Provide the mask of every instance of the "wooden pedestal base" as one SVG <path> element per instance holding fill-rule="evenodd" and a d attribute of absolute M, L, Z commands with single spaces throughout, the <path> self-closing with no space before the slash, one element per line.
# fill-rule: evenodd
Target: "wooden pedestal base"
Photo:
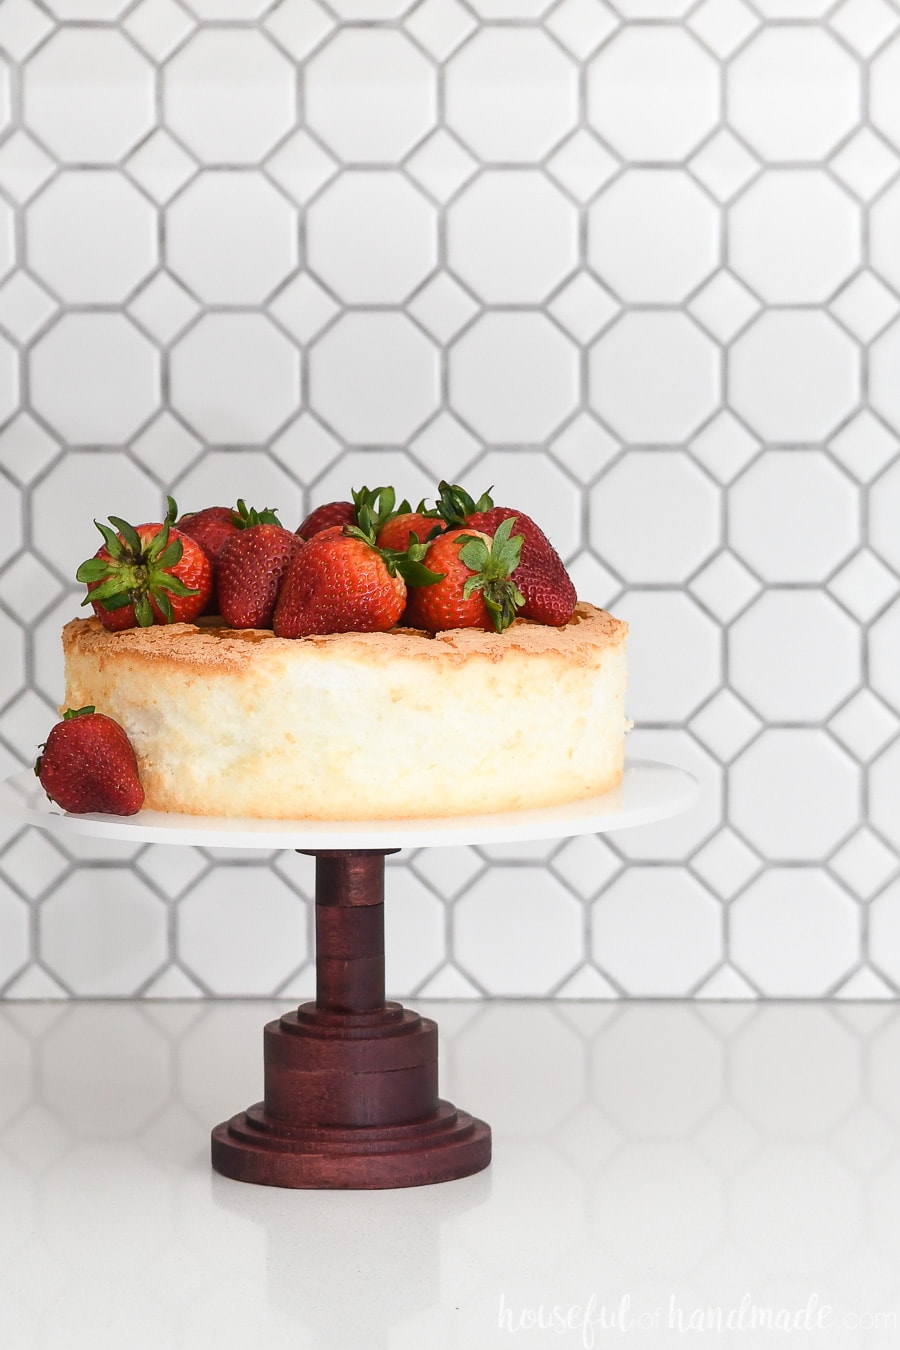
<path fill-rule="evenodd" d="M 385 851 L 316 851 L 317 999 L 267 1025 L 264 1032 L 265 1100 L 213 1129 L 211 1162 L 217 1171 L 236 1180 L 287 1187 L 372 1189 L 424 1185 L 468 1176 L 489 1165 L 491 1150 L 490 1127 L 438 1098 L 437 1024 L 384 999 L 383 885 Z"/>

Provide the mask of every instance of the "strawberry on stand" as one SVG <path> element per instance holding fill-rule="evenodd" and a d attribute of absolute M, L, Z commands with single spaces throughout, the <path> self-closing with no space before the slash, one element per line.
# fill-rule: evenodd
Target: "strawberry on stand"
<path fill-rule="evenodd" d="M 74 813 L 99 812 L 129 816 L 140 810 L 144 799 L 134 750 L 123 729 L 117 722 L 89 707 L 65 711 L 62 720 L 52 728 L 33 769 L 48 797 L 66 811 Z"/>
<path fill-rule="evenodd" d="M 354 502 L 332 501 L 316 508 L 308 515 L 297 529 L 296 534 L 306 541 L 325 530 L 347 524 L 357 525 L 357 509 Z"/>
<path fill-rule="evenodd" d="M 411 626 L 422 628 L 433 633 L 454 628 L 477 628 L 500 633 L 510 626 L 524 601 L 514 579 L 522 548 L 522 535 L 512 535 L 515 521 L 511 516 L 499 525 L 493 535 L 465 528 L 452 529 L 434 539 L 424 557 L 428 567 L 443 574 L 435 585 L 411 588 L 405 621 Z"/>
<path fill-rule="evenodd" d="M 393 488 L 381 487 L 371 490 L 364 486 L 357 490 L 351 489 L 352 501 L 335 501 L 323 504 L 312 511 L 297 529 L 296 534 L 308 541 L 317 534 L 338 525 L 361 526 L 360 513 L 365 508 L 369 513 L 369 523 L 375 525 L 375 530 L 393 506 L 395 496 Z M 390 494 L 390 505 L 387 511 L 382 511 L 379 504 L 384 493 Z"/>
<path fill-rule="evenodd" d="M 76 579 L 87 584 L 88 594 L 82 604 L 91 604 L 105 629 L 116 630 L 159 623 L 190 622 L 202 611 L 209 597 L 212 580 L 211 566 L 204 550 L 197 542 L 173 527 L 175 504 L 169 497 L 169 513 L 164 521 L 133 526 L 115 515 L 108 518 L 114 529 L 94 521 L 105 542 L 95 555 L 78 566 Z"/>
<path fill-rule="evenodd" d="M 219 613 L 232 628 L 270 628 L 281 582 L 293 557 L 305 544 L 300 537 L 277 523 L 261 523 L 237 530 L 226 543 L 219 556 L 217 572 Z"/>
<path fill-rule="evenodd" d="M 390 510 L 377 530 L 376 541 L 379 547 L 404 552 L 412 541 L 426 543 L 445 529 L 445 524 L 435 509 L 427 510 L 425 502 L 421 501 L 415 511 L 405 499 L 395 510 Z M 388 492 L 393 496 L 393 489 L 382 490 Z"/>
<path fill-rule="evenodd" d="M 373 488 L 363 487 L 351 490 L 352 502 L 338 501 L 327 503 L 315 509 L 295 532 L 306 541 L 334 525 L 347 525 L 374 531 L 379 545 L 394 550 L 405 551 L 409 538 L 403 538 L 403 518 L 409 517 L 410 532 L 422 530 L 420 541 L 424 542 L 425 535 L 436 527 L 444 528 L 436 510 L 426 512 L 425 503 L 421 502 L 415 513 L 406 499 L 397 506 L 395 488 L 388 486 Z M 391 526 L 385 544 L 381 544 L 381 531 Z"/>
<path fill-rule="evenodd" d="M 203 613 L 218 613 L 218 566 L 223 549 L 240 531 L 267 523 L 281 525 L 273 509 L 267 508 L 261 511 L 249 507 L 239 498 L 235 507 L 212 506 L 193 513 L 186 513 L 177 520 L 178 529 L 199 543 L 206 553 L 212 566 L 212 589 Z"/>
<path fill-rule="evenodd" d="M 514 516 L 516 523 L 516 533 L 522 536 L 521 559 L 512 578 L 525 599 L 518 613 L 521 617 L 552 626 L 563 626 L 571 619 L 577 599 L 576 591 L 561 559 L 543 531 L 524 513 L 510 508 L 494 506 L 492 498 L 487 492 L 476 502 L 462 487 L 442 481 L 439 485 L 440 496 L 436 504 L 437 510 L 450 528 L 466 526 L 493 535 L 502 522 Z"/>
<path fill-rule="evenodd" d="M 237 508 L 218 506 L 207 507 L 195 512 L 184 513 L 177 520 L 177 526 L 181 532 L 188 535 L 202 546 L 210 559 L 214 563 L 225 544 L 231 538 L 238 528 L 234 518 L 240 506 L 240 502 Z"/>
<path fill-rule="evenodd" d="M 366 509 L 361 512 L 362 526 L 336 525 L 320 531 L 302 545 L 290 564 L 282 584 L 273 619 L 274 632 L 280 637 L 298 638 L 320 633 L 388 631 L 398 623 L 406 607 L 407 585 L 426 588 L 438 581 L 438 576 L 421 563 L 428 545 L 412 542 L 404 552 L 379 548 L 376 544 L 374 524 Z"/>

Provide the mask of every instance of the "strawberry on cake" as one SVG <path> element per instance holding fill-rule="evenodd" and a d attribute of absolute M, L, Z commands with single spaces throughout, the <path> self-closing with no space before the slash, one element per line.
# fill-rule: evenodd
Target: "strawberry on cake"
<path fill-rule="evenodd" d="M 523 514 L 442 482 L 435 507 L 396 505 L 393 489 L 359 490 L 350 502 L 321 507 L 292 534 L 270 513 L 234 512 L 230 537 L 218 544 L 204 589 L 175 584 L 178 603 L 198 606 L 168 623 L 158 593 L 173 594 L 162 572 L 179 566 L 189 518 L 178 520 L 173 502 L 166 522 L 133 531 L 116 517 L 103 530 L 103 576 L 92 560 L 78 569 L 96 616 L 70 622 L 63 631 L 68 708 L 92 707 L 121 726 L 134 750 L 146 808 L 208 816 L 341 820 L 458 815 L 552 805 L 604 792 L 621 781 L 627 724 L 624 710 L 626 625 L 587 603 L 578 603 L 562 562 L 539 527 Z M 133 535 L 154 558 L 117 569 L 116 549 L 135 546 Z M 213 586 L 226 616 L 200 617 Z M 152 569 L 156 593 L 146 599 L 142 587 Z M 130 605 L 131 627 L 118 622 Z"/>

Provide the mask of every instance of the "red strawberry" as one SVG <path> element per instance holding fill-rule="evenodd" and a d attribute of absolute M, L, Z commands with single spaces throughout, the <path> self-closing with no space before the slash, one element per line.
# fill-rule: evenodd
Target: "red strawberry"
<path fill-rule="evenodd" d="M 198 512 L 183 514 L 177 523 L 179 529 L 201 545 L 212 563 L 216 563 L 223 546 L 237 531 L 238 527 L 234 521 L 235 512 L 233 508 L 216 506 L 205 508 Z"/>
<path fill-rule="evenodd" d="M 164 522 L 148 523 L 134 527 L 117 516 L 109 516 L 110 522 L 117 532 L 95 521 L 105 543 L 97 553 L 78 567 L 76 579 L 87 584 L 88 594 L 82 604 L 90 603 L 104 627 L 110 630 L 172 622 L 189 622 L 202 612 L 210 594 L 212 574 L 208 558 L 199 543 L 172 527 L 169 515 Z M 174 503 L 170 500 L 170 514 L 174 514 Z"/>
<path fill-rule="evenodd" d="M 420 564 L 426 550 L 423 544 L 412 544 L 404 555 L 376 548 L 373 536 L 355 527 L 333 526 L 304 543 L 293 559 L 283 581 L 272 623 L 277 636 L 292 638 L 351 631 L 365 632 L 386 631 L 395 626 L 403 613 L 407 594 L 406 578 L 424 586 L 438 578 Z"/>
<path fill-rule="evenodd" d="M 327 529 L 346 524 L 357 524 L 356 507 L 352 502 L 333 501 L 316 508 L 309 514 L 295 532 L 306 541 Z"/>
<path fill-rule="evenodd" d="M 34 767 L 47 796 L 69 813 L 99 812 L 129 816 L 140 810 L 144 800 L 144 794 L 139 778 L 135 752 L 124 730 L 117 722 L 89 706 L 78 710 L 67 710 L 62 719 L 51 730 Z"/>
<path fill-rule="evenodd" d="M 464 525 L 493 535 L 503 520 L 515 517 L 515 533 L 523 536 L 521 559 L 513 578 L 525 599 L 519 613 L 521 617 L 552 626 L 563 626 L 571 619 L 577 599 L 575 588 L 560 557 L 541 529 L 525 513 L 504 507 L 495 507 L 487 492 L 476 502 L 460 487 L 441 482 L 437 509 L 449 525 Z"/>
<path fill-rule="evenodd" d="M 486 532 L 460 528 L 439 535 L 430 545 L 425 560 L 428 568 L 444 575 L 435 585 L 411 588 L 406 618 L 408 624 L 433 632 L 456 628 L 474 628 L 501 632 L 511 624 L 523 599 L 512 578 L 518 563 L 522 545 L 520 536 L 509 538 L 514 524 L 511 520 L 501 524 L 492 539 Z"/>
<path fill-rule="evenodd" d="M 364 486 L 357 490 L 351 490 L 352 502 L 338 501 L 327 503 L 315 509 L 298 528 L 296 533 L 307 540 L 335 525 L 349 525 L 360 528 L 366 533 L 370 532 L 377 533 L 385 521 L 392 515 L 411 510 L 409 503 L 405 501 L 395 510 L 396 493 L 392 487 L 379 487 L 371 490 Z"/>
<path fill-rule="evenodd" d="M 185 514 L 177 521 L 180 531 L 197 541 L 208 555 L 212 568 L 212 587 L 210 597 L 202 613 L 218 613 L 217 572 L 222 551 L 229 540 L 242 530 L 266 523 L 280 524 L 274 511 L 269 508 L 259 511 L 247 507 L 244 501 L 239 499 L 235 508 L 217 506 L 204 508 L 198 512 Z M 174 502 L 171 511 L 174 516 Z"/>
<path fill-rule="evenodd" d="M 379 547 L 404 552 L 414 537 L 417 542 L 425 542 L 435 535 L 443 531 L 443 522 L 432 514 L 426 513 L 421 507 L 415 511 L 399 511 L 388 518 L 378 531 L 376 541 Z"/>
<path fill-rule="evenodd" d="M 217 575 L 220 612 L 227 623 L 234 628 L 270 628 L 281 581 L 293 556 L 303 545 L 303 541 L 295 534 L 279 525 L 266 523 L 239 530 L 227 542 L 220 555 Z"/>

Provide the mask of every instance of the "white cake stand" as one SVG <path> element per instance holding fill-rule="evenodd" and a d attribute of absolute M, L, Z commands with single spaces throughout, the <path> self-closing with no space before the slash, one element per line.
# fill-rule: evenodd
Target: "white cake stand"
<path fill-rule="evenodd" d="M 205 818 L 144 811 L 128 818 L 100 814 L 68 815 L 48 800 L 29 769 L 0 783 L 0 813 L 58 835 L 84 835 L 133 842 L 220 847 L 298 850 L 316 857 L 316 999 L 264 1027 L 265 1099 L 212 1130 L 212 1161 L 216 1170 L 237 1180 L 295 1188 L 380 1188 L 428 1184 L 471 1175 L 489 1164 L 491 1152 L 490 1127 L 438 1097 L 437 1024 L 384 999 L 384 857 L 402 848 L 508 843 L 603 832 L 647 824 L 686 811 L 696 800 L 699 784 L 684 770 L 648 760 L 628 764 L 620 787 L 606 794 L 551 808 L 441 819 L 323 822 Z"/>

